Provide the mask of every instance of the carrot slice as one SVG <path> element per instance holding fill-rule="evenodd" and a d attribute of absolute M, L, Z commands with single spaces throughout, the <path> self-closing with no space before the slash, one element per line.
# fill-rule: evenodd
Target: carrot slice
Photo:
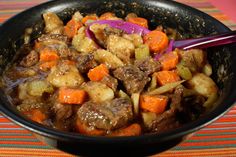
<path fill-rule="evenodd" d="M 178 65 L 179 59 L 178 54 L 174 51 L 172 51 L 172 52 L 164 54 L 159 60 L 161 62 L 162 66 L 162 70 L 170 70 L 176 68 L 177 63 Z"/>
<path fill-rule="evenodd" d="M 40 60 L 41 62 L 54 61 L 59 59 L 59 56 L 58 56 L 56 51 L 52 49 L 46 48 L 45 48 L 41 50 L 40 53 Z"/>
<path fill-rule="evenodd" d="M 116 17 L 114 13 L 108 12 L 104 13 L 100 16 L 100 18 L 98 19 L 103 20 L 108 20 L 112 18 Z"/>
<path fill-rule="evenodd" d="M 103 80 L 101 79 L 109 74 L 109 71 L 106 65 L 104 64 L 100 64 L 100 65 L 94 68 L 89 70 L 88 75 L 89 79 L 92 81 L 98 81 Z"/>
<path fill-rule="evenodd" d="M 142 95 L 140 98 L 140 107 L 144 110 L 145 110 L 156 113 L 157 114 L 163 113 L 164 112 L 167 105 L 168 99 L 168 97 L 160 95 L 152 95 L 154 96 L 148 95 Z"/>
<path fill-rule="evenodd" d="M 30 119 L 34 121 L 42 124 L 45 119 L 46 121 L 47 116 L 39 109 L 34 109 L 26 112 L 22 112 L 30 118 Z"/>
<path fill-rule="evenodd" d="M 141 134 L 141 126 L 139 124 L 135 123 L 133 124 L 132 124 L 129 126 L 125 128 L 120 129 L 111 133 L 109 136 L 137 136 Z"/>
<path fill-rule="evenodd" d="M 58 98 L 60 103 L 67 104 L 81 104 L 85 101 L 86 97 L 86 92 L 83 90 L 77 89 L 73 89 L 62 87 L 59 90 L 59 94 Z"/>
<path fill-rule="evenodd" d="M 47 71 L 51 69 L 52 67 L 57 65 L 57 61 L 47 61 L 49 62 L 44 62 L 39 65 L 39 69 L 43 71 Z"/>
<path fill-rule="evenodd" d="M 133 18 L 128 18 L 127 21 L 128 22 L 136 24 L 143 27 L 148 28 L 148 23 L 147 19 L 139 17 L 131 17 Z"/>
<path fill-rule="evenodd" d="M 168 45 L 168 39 L 167 35 L 163 32 L 155 30 L 153 31 L 152 31 L 145 35 L 143 39 L 144 39 L 144 43 L 148 45 L 150 49 L 153 53 L 161 53 L 165 50 Z"/>
<path fill-rule="evenodd" d="M 77 132 L 79 132 L 79 133 L 87 135 L 100 136 L 105 134 L 105 130 L 98 129 L 90 127 L 83 123 L 78 119 L 76 121 L 76 125 L 75 127 Z"/>
<path fill-rule="evenodd" d="M 89 15 L 85 16 L 82 20 L 83 25 L 84 24 L 89 20 L 98 20 L 98 17 L 94 14 Z"/>
<path fill-rule="evenodd" d="M 160 71 L 156 73 L 155 73 L 157 80 L 157 81 L 160 85 L 164 85 L 168 83 L 172 83 L 180 80 L 180 78 L 176 71 Z"/>
<path fill-rule="evenodd" d="M 72 38 L 76 35 L 78 29 L 84 25 L 79 21 L 77 21 L 73 19 L 71 19 L 66 25 L 64 28 L 64 32 L 67 37 Z"/>

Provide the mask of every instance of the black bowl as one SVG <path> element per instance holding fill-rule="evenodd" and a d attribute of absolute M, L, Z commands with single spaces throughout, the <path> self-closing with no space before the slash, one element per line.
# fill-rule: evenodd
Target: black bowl
<path fill-rule="evenodd" d="M 219 87 L 220 91 L 220 96 L 216 103 L 216 107 L 209 113 L 197 120 L 187 124 L 180 128 L 162 133 L 157 135 L 153 134 L 134 137 L 92 137 L 71 133 L 59 131 L 49 128 L 33 122 L 21 116 L 10 102 L 7 95 L 0 89 L 0 101 L 1 99 L 0 109 L 4 115 L 16 123 L 38 135 L 39 139 L 59 149 L 72 154 L 91 156 L 92 155 L 101 156 L 119 156 L 123 155 L 144 156 L 154 154 L 168 149 L 176 145 L 185 139 L 192 133 L 207 125 L 221 116 L 232 107 L 236 97 L 236 79 L 235 75 L 236 71 L 236 66 L 232 66 L 236 61 L 236 53 L 234 53 L 236 45 L 229 45 L 221 47 L 217 47 L 207 50 L 208 54 L 209 60 L 213 67 L 213 78 Z M 12 64 L 17 56 L 16 51 L 23 44 L 22 35 L 27 27 L 33 27 L 34 31 L 32 38 L 33 39 L 40 35 L 43 29 L 43 23 L 41 15 L 46 11 L 56 12 L 66 22 L 77 9 L 84 14 L 91 13 L 96 13 L 99 15 L 107 11 L 115 12 L 119 16 L 124 17 L 126 13 L 134 12 L 143 17 L 149 19 L 149 23 L 152 28 L 160 24 L 177 29 L 180 33 L 185 34 L 185 38 L 201 35 L 207 35 L 222 32 L 231 31 L 220 22 L 204 13 L 192 8 L 172 1 L 156 0 L 119 0 L 121 1 L 113 0 L 69 0 L 53 1 L 34 7 L 19 14 L 4 23 L 0 28 L 0 72 L 3 72 L 7 65 Z"/>

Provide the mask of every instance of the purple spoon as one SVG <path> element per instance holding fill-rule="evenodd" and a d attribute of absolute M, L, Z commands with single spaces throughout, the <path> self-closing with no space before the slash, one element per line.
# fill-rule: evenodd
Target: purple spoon
<path fill-rule="evenodd" d="M 215 35 L 208 36 L 200 38 L 189 39 L 181 40 L 173 41 L 175 40 L 170 40 L 169 44 L 166 50 L 164 51 L 167 53 L 174 50 L 176 48 L 183 49 L 181 50 L 186 50 L 196 48 L 204 49 L 205 48 L 222 45 L 228 44 L 236 42 L 236 31 L 232 31 L 228 32 Z M 135 33 L 143 36 L 149 33 L 150 31 L 148 29 L 132 23 L 123 21 L 121 20 L 99 20 L 89 24 L 89 25 L 86 30 L 86 36 L 92 39 L 97 43 L 93 33 L 90 29 L 91 25 L 96 24 L 106 24 L 114 28 L 120 29 L 129 34 L 131 34 Z M 154 58 L 159 58 L 160 56 L 160 55 L 156 57 Z"/>
<path fill-rule="evenodd" d="M 175 40 L 170 40 L 169 45 L 166 50 L 167 53 L 175 49 L 176 48 L 183 49 L 181 50 L 186 50 L 196 48 L 204 49 L 205 48 L 217 46 L 228 44 L 236 42 L 236 31 L 231 31 L 229 32 L 223 33 L 215 35 L 208 36 L 199 38 L 191 39 L 180 40 L 174 41 Z"/>

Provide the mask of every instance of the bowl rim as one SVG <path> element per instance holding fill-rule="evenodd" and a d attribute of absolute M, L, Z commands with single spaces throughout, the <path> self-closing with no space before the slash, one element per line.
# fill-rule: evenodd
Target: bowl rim
<path fill-rule="evenodd" d="M 31 121 L 25 118 L 18 113 L 14 113 L 8 108 L 4 108 L 1 104 L 6 102 L 0 103 L 0 110 L 7 118 L 26 129 L 38 134 L 45 136 L 50 138 L 73 142 L 71 141 L 86 141 L 90 143 L 105 143 L 103 144 L 110 143 L 108 144 L 115 143 L 121 143 L 125 142 L 132 143 L 136 142 L 149 143 L 150 141 L 154 142 L 160 142 L 179 137 L 189 134 L 198 130 L 204 127 L 219 118 L 232 108 L 235 102 L 236 94 L 236 89 L 229 97 L 222 106 L 215 111 L 210 113 L 202 118 L 184 125 L 179 128 L 161 133 L 157 134 L 147 134 L 138 136 L 124 137 L 114 137 L 92 136 L 88 136 L 76 133 L 67 132 L 56 130 L 51 128 Z M 184 8 L 188 11 L 198 14 L 204 15 L 207 19 L 212 20 L 217 23 L 221 28 L 222 26 L 222 31 L 230 31 L 230 29 L 222 23 L 213 17 L 201 11 L 194 8 L 178 2 L 172 1 L 168 1 L 157 0 L 158 1 L 169 4 Z M 56 0 L 46 2 L 30 8 L 25 10 L 22 12 L 17 14 L 3 23 L 0 27 L 0 29 L 9 23 L 14 19 L 24 14 L 29 13 L 33 10 L 41 8 L 48 5 L 56 5 Z M 148 0 L 155 2 L 156 0 Z M 60 2 L 65 0 L 59 0 Z"/>

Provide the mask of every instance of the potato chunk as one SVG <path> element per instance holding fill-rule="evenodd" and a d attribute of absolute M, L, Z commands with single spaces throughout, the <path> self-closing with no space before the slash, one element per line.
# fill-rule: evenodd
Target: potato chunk
<path fill-rule="evenodd" d="M 192 78 L 192 79 L 187 82 L 189 86 L 200 94 L 206 97 L 208 97 L 212 95 L 213 93 L 217 93 L 218 89 L 214 81 L 209 77 L 202 73 L 199 73 L 195 74 Z"/>
<path fill-rule="evenodd" d="M 84 81 L 83 77 L 80 74 L 78 70 L 75 65 L 69 65 L 65 63 L 62 63 L 57 66 L 54 66 L 51 70 L 51 71 L 48 76 L 47 79 L 53 86 L 58 87 L 65 87 L 63 86 L 72 87 L 77 87 L 83 83 Z"/>
<path fill-rule="evenodd" d="M 130 61 L 130 57 L 134 55 L 135 46 L 134 45 L 131 41 L 126 39 L 122 37 L 120 37 L 116 35 L 110 35 L 108 38 L 107 43 L 107 47 L 110 52 L 114 54 L 119 58 L 125 63 L 129 63 Z"/>
<path fill-rule="evenodd" d="M 87 92 L 89 96 L 92 100 L 92 101 L 97 102 L 101 102 L 109 100 L 112 100 L 114 98 L 114 94 L 113 90 L 106 85 L 104 84 L 103 83 L 90 81 L 90 82 L 87 83 L 83 85 L 84 90 Z"/>
<path fill-rule="evenodd" d="M 53 34 L 63 34 L 64 27 L 63 23 L 60 19 L 56 14 L 51 12 L 46 12 L 48 13 L 44 13 L 43 16 L 45 23 L 45 29 L 46 33 Z"/>

